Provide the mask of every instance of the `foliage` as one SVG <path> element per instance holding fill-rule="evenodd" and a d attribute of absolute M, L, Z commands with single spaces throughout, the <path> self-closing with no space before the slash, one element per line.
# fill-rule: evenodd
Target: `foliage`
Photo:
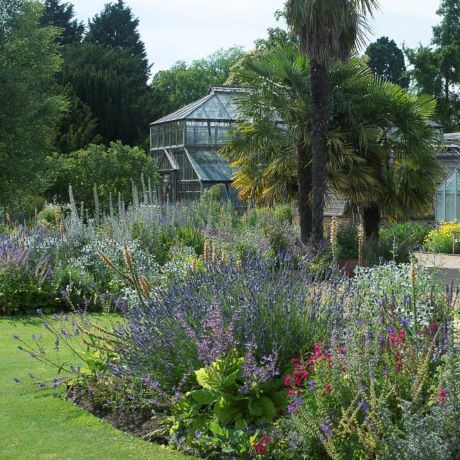
<path fill-rule="evenodd" d="M 367 27 L 366 14 L 371 15 L 378 4 L 377 0 L 330 0 L 319 2 L 315 0 L 287 0 L 286 5 L 286 19 L 291 29 L 298 37 L 301 54 L 310 60 L 310 93 L 311 125 L 310 129 L 311 169 L 309 176 L 311 183 L 311 239 L 316 246 L 323 241 L 324 225 L 324 211 L 326 188 L 326 166 L 328 155 L 328 134 L 331 115 L 331 90 L 330 69 L 339 61 L 345 62 L 364 40 Z M 299 191 L 300 200 L 308 200 L 307 193 Z M 308 235 L 302 227 L 302 238 L 305 243 Z M 299 167 L 299 184 L 308 179 L 301 177 Z M 307 158 L 300 158 L 299 165 L 306 162 Z"/>
<path fill-rule="evenodd" d="M 97 132 L 97 121 L 94 117 L 89 106 L 82 101 L 75 93 L 69 84 L 64 90 L 69 104 L 68 110 L 62 118 L 55 143 L 57 150 L 62 153 L 70 153 L 86 147 L 90 144 L 96 144 L 100 143 L 102 138 Z"/>
<path fill-rule="evenodd" d="M 58 28 L 60 32 L 59 41 L 61 45 L 66 45 L 68 44 L 82 41 L 84 30 L 84 25 L 74 18 L 74 6 L 69 3 L 65 3 L 61 4 L 61 0 L 45 0 L 44 5 L 45 6 L 41 22 L 42 26 L 52 26 Z"/>
<path fill-rule="evenodd" d="M 149 375 L 160 382 L 162 387 L 176 387 L 200 362 L 206 364 L 222 358 L 227 352 L 235 347 L 241 357 L 246 353 L 245 343 L 252 343 L 257 359 L 277 351 L 281 369 L 294 351 L 310 340 L 311 327 L 318 332 L 326 323 L 334 321 L 334 299 L 342 293 L 323 292 L 315 286 L 306 266 L 294 271 L 288 259 L 275 271 L 259 258 L 234 264 L 233 260 L 207 265 L 207 269 L 188 277 L 181 282 L 169 286 L 166 290 L 154 291 L 144 300 L 132 303 L 127 315 L 128 323 L 120 333 L 123 341 L 128 340 L 131 345 L 121 351 L 123 362 L 130 374 L 142 377 Z M 322 297 L 323 309 L 318 311 Z M 292 299 L 297 299 L 294 308 Z M 255 289 L 259 294 L 254 298 Z M 315 317 L 315 325 L 310 321 Z"/>
<path fill-rule="evenodd" d="M 406 49 L 406 54 L 410 63 L 413 67 L 411 74 L 416 88 L 419 92 L 433 95 L 437 100 L 436 120 L 441 123 L 447 131 L 454 131 L 459 127 L 458 110 L 460 102 L 459 98 L 458 87 L 460 80 L 460 49 L 459 44 L 460 28 L 457 20 L 460 4 L 458 0 L 443 0 L 437 13 L 442 18 L 441 23 L 433 28 L 433 46 L 420 46 L 415 49 Z"/>
<path fill-rule="evenodd" d="M 337 245 L 336 254 L 335 254 L 338 259 L 354 259 L 358 258 L 358 230 L 356 225 L 351 223 L 347 225 L 342 225 L 338 227 L 337 234 Z"/>
<path fill-rule="evenodd" d="M 393 260 L 399 263 L 405 263 L 409 262 L 411 253 L 415 250 L 420 249 L 430 229 L 426 224 L 409 221 L 408 222 L 394 223 L 383 227 L 380 232 L 380 241 L 383 252 L 382 257 L 386 260 Z"/>
<path fill-rule="evenodd" d="M 59 202 L 66 202 L 68 198 L 68 189 L 71 184 L 75 199 L 79 202 L 84 202 L 87 207 L 95 208 L 94 184 L 97 184 L 97 192 L 101 207 L 109 210 L 110 198 L 115 203 L 120 200 L 128 204 L 132 199 L 132 183 L 141 191 L 143 178 L 150 180 L 151 185 L 156 183 L 158 177 L 154 160 L 138 147 L 130 147 L 119 142 L 111 144 L 107 147 L 100 145 L 92 145 L 83 150 L 80 150 L 64 156 L 56 154 L 48 158 L 48 169 L 52 184 L 46 194 L 51 199 L 55 199 Z"/>
<path fill-rule="evenodd" d="M 128 49 L 111 48 L 95 43 L 86 41 L 82 44 L 68 45 L 63 52 L 64 62 L 62 82 L 71 85 L 77 97 L 90 108 L 93 116 L 98 121 L 96 133 L 100 135 L 105 143 L 119 140 L 128 144 L 142 144 L 146 138 L 145 127 L 151 121 L 149 113 L 152 103 L 151 94 L 147 85 L 148 76 L 143 62 Z"/>
<path fill-rule="evenodd" d="M 54 83 L 54 78 L 60 67 L 61 61 L 56 42 L 57 30 L 51 27 L 41 27 L 40 20 L 42 13 L 42 6 L 35 2 L 22 2 L 6 23 L 5 30 L 9 30 L 6 40 L 0 38 L 0 98 L 3 104 L 0 114 L 0 160 L 3 166 L 0 175 L 0 207 L 14 209 L 21 208 L 27 197 L 39 195 L 45 187 L 46 181 L 42 174 L 45 155 L 49 153 L 53 144 L 55 129 L 65 105 L 63 98 L 59 94 L 59 90 Z M 5 10 L 8 15 L 15 5 L 12 1 Z"/>
<path fill-rule="evenodd" d="M 174 111 L 206 95 L 210 85 L 220 85 L 224 84 L 228 77 L 230 72 L 230 68 L 243 56 L 243 50 L 239 47 L 233 47 L 226 50 L 220 50 L 205 58 L 194 61 L 189 65 L 182 61 L 177 62 L 168 70 L 159 71 L 153 78 L 152 87 L 157 92 L 166 96 L 164 102 L 165 104 L 160 115 L 163 116 L 170 112 Z"/>
<path fill-rule="evenodd" d="M 188 392 L 172 407 L 173 419 L 172 436 L 180 438 L 184 429 L 187 442 L 190 446 L 196 446 L 201 453 L 211 453 L 217 449 L 226 454 L 248 455 L 255 437 L 248 434 L 263 423 L 270 423 L 277 413 L 285 407 L 287 402 L 286 393 L 280 381 L 269 380 L 276 374 L 273 363 L 269 363 L 270 369 L 264 370 L 263 380 L 251 382 L 246 380 L 254 375 L 248 375 L 249 360 L 253 357 L 239 358 L 233 351 L 230 354 L 207 367 L 195 371 L 195 377 L 199 388 Z M 261 369 L 254 368 L 259 374 Z"/>
<path fill-rule="evenodd" d="M 391 40 L 387 37 L 382 37 L 367 46 L 366 54 L 369 58 L 369 66 L 373 71 L 376 74 L 381 76 L 390 82 L 395 83 L 406 89 L 409 85 L 409 79 L 406 73 L 405 61 L 403 52 L 396 44 L 394 40 Z"/>
<path fill-rule="evenodd" d="M 453 243 L 453 231 L 460 232 L 460 224 L 455 222 L 447 223 L 449 222 L 441 222 L 438 227 L 430 231 L 426 236 L 424 242 L 424 246 L 429 252 L 446 253 L 448 254 L 453 253 L 454 246 Z M 458 253 L 459 250 L 458 245 L 455 245 L 455 253 Z"/>
<path fill-rule="evenodd" d="M 377 207 L 377 221 L 382 217 L 398 218 L 420 214 L 430 209 L 440 173 L 440 167 L 434 156 L 435 135 L 429 123 L 435 104 L 429 97 L 416 97 L 398 86 L 373 75 L 365 63 L 358 59 L 351 59 L 348 63 L 336 66 L 331 72 L 332 98 L 327 167 L 327 185 L 331 191 L 345 198 L 353 207 L 365 212 L 370 207 Z M 238 101 L 242 119 L 231 132 L 230 142 L 224 149 L 224 154 L 239 168 L 235 175 L 235 185 L 244 199 L 254 199 L 259 202 L 269 202 L 302 195 L 296 183 L 300 184 L 297 172 L 299 154 L 303 152 L 302 145 L 307 149 L 306 160 L 308 166 L 311 160 L 309 154 L 311 119 L 308 101 L 309 93 L 308 62 L 301 58 L 296 47 L 281 47 L 254 59 L 248 57 L 236 71 L 240 82 L 254 89 Z M 305 206 L 309 201 L 301 199 L 298 206 Z M 307 179 L 306 194 L 311 190 Z"/>
<path fill-rule="evenodd" d="M 125 52 L 129 55 L 138 58 L 140 61 L 144 76 L 148 73 L 149 68 L 144 44 L 141 40 L 138 30 L 139 23 L 139 19 L 133 17 L 132 13 L 130 8 L 126 6 L 123 0 L 119 0 L 116 2 L 106 4 L 101 12 L 89 21 L 88 31 L 85 37 L 86 42 L 97 44 L 108 48 L 117 49 Z"/>

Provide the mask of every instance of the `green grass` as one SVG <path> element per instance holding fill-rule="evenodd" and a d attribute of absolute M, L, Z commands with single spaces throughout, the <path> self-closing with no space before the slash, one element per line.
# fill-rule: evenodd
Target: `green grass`
<path fill-rule="evenodd" d="M 17 349 L 18 344 L 12 337 L 14 333 L 24 339 L 45 332 L 39 318 L 23 318 L 15 319 L 1 318 L 0 323 L 0 459 L 18 460 L 23 459 L 101 459 L 186 459 L 183 455 L 125 434 L 69 402 L 63 399 L 62 390 L 38 390 L 28 375 L 29 372 L 38 377 L 49 378 L 55 376 L 56 372 L 34 360 L 24 353 Z M 71 359 L 70 353 L 61 353 L 61 359 Z M 53 339 L 49 337 L 46 341 L 52 350 Z M 14 383 L 14 377 L 20 377 L 23 383 Z"/>

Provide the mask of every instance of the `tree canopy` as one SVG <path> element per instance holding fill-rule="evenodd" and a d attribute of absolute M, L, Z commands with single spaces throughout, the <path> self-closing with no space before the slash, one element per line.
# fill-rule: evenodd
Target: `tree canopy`
<path fill-rule="evenodd" d="M 180 61 L 173 65 L 170 69 L 158 72 L 153 78 L 152 87 L 160 94 L 165 95 L 164 100 L 164 105 L 162 109 L 162 116 L 192 102 L 204 96 L 207 92 L 210 85 L 219 85 L 225 83 L 229 76 L 231 68 L 244 54 L 240 47 L 233 47 L 226 50 L 220 50 L 205 58 L 193 61 L 189 66 L 186 62 Z"/>
<path fill-rule="evenodd" d="M 44 178 L 38 173 L 43 169 L 45 156 L 52 148 L 55 132 L 61 113 L 65 108 L 65 102 L 56 86 L 55 77 L 61 66 L 61 60 L 56 39 L 58 32 L 54 27 L 42 27 L 40 21 L 43 8 L 38 2 L 25 1 L 2 4 L 3 38 L 0 42 L 0 98 L 2 102 L 0 110 L 0 159 L 2 166 L 0 170 L 0 204 L 12 208 L 24 205 L 26 195 L 36 195 L 45 188 Z"/>
<path fill-rule="evenodd" d="M 332 102 L 328 141 L 326 172 L 328 190 L 345 198 L 352 207 L 359 211 L 372 206 L 378 211 L 377 217 L 400 218 L 427 211 L 431 205 L 440 171 L 439 166 L 434 156 L 434 134 L 428 122 L 436 105 L 431 97 L 410 94 L 399 86 L 374 75 L 362 59 L 354 58 L 345 64 L 337 64 L 331 71 Z M 236 68 L 238 81 L 252 87 L 253 91 L 239 100 L 243 120 L 237 125 L 224 152 L 238 167 L 235 177 L 235 183 L 243 198 L 250 198 L 264 204 L 295 196 L 299 193 L 298 180 L 298 146 L 304 144 L 309 151 L 312 118 L 309 102 L 309 62 L 300 55 L 297 48 L 290 46 L 258 57 L 245 59 L 243 67 Z M 368 235 L 378 232 L 378 222 L 364 217 Z"/>
<path fill-rule="evenodd" d="M 89 21 L 89 25 L 88 32 L 85 37 L 85 41 L 91 43 L 100 45 L 108 48 L 117 49 L 125 52 L 126 54 L 139 59 L 144 73 L 147 74 L 149 69 L 145 46 L 141 39 L 138 31 L 139 19 L 134 17 L 130 8 L 126 6 L 123 0 L 118 0 L 117 2 L 111 3 L 107 3 L 102 11 Z"/>
<path fill-rule="evenodd" d="M 406 73 L 406 68 L 404 55 L 403 51 L 399 48 L 394 40 L 391 40 L 387 37 L 382 37 L 367 46 L 366 54 L 369 58 L 368 64 L 375 74 L 379 75 L 391 82 L 398 84 L 406 89 L 409 84 L 409 79 Z"/>
<path fill-rule="evenodd" d="M 432 94 L 436 99 L 437 105 L 435 117 L 439 122 L 443 124 L 446 130 L 457 130 L 460 126 L 460 23 L 458 19 L 460 11 L 460 0 L 443 0 L 437 13 L 441 18 L 441 23 L 433 28 L 433 38 L 430 46 L 420 46 L 414 49 L 405 49 L 408 59 L 413 68 L 411 74 L 415 88 L 420 93 Z"/>
<path fill-rule="evenodd" d="M 74 6 L 69 3 L 60 3 L 60 0 L 45 0 L 44 4 L 45 8 L 41 20 L 42 26 L 54 26 L 60 30 L 59 42 L 63 45 L 77 42 L 81 42 L 85 29 L 83 24 L 74 18 Z"/>

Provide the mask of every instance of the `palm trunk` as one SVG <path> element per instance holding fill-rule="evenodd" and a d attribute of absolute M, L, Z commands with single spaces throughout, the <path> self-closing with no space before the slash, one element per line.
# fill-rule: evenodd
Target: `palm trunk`
<path fill-rule="evenodd" d="M 319 245 L 323 239 L 324 231 L 325 176 L 327 152 L 327 139 L 329 120 L 329 74 L 326 67 L 312 60 L 311 65 L 311 94 L 312 116 L 312 137 L 311 141 L 312 151 L 312 240 L 315 245 Z"/>
<path fill-rule="evenodd" d="M 301 239 L 304 244 L 308 243 L 311 235 L 312 225 L 312 211 L 309 201 L 310 197 L 312 176 L 311 171 L 311 158 L 309 150 L 305 144 L 302 143 L 297 145 L 298 163 L 298 208 L 300 224 Z"/>
<path fill-rule="evenodd" d="M 378 240 L 379 236 L 380 222 L 380 211 L 379 207 L 376 203 L 372 203 L 366 207 L 363 211 L 363 223 L 366 240 L 371 239 Z"/>

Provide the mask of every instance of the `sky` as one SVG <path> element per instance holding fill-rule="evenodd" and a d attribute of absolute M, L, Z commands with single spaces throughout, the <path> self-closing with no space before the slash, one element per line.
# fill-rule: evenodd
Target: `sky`
<path fill-rule="evenodd" d="M 125 0 L 140 21 L 139 27 L 142 40 L 144 41 L 153 73 L 169 68 L 178 60 L 189 62 L 209 55 L 219 49 L 241 44 L 247 51 L 252 48 L 255 39 L 266 36 L 266 29 L 277 25 L 274 15 L 275 11 L 283 6 L 284 0 L 233 0 L 229 1 L 209 0 Z M 395 40 L 400 46 L 404 43 L 411 48 L 420 43 L 428 45 L 432 34 L 432 26 L 439 22 L 439 17 L 435 14 L 441 0 L 380 0 L 380 9 L 371 22 L 373 30 L 370 40 L 386 35 Z M 86 24 L 88 19 L 101 11 L 107 0 L 66 0 L 74 4 L 77 17 Z"/>

